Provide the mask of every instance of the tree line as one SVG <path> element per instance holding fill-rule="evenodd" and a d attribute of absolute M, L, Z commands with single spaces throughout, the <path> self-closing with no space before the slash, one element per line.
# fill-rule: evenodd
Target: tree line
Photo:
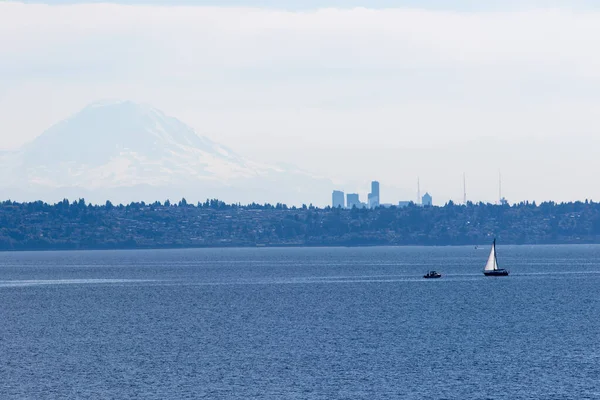
<path fill-rule="evenodd" d="M 591 201 L 562 203 L 548 202 L 523 202 L 511 205 L 498 205 L 468 202 L 465 206 L 450 202 L 440 207 L 422 207 L 412 203 L 402 208 L 396 207 L 369 209 L 318 208 L 312 205 L 290 206 L 281 203 L 271 204 L 231 204 L 215 199 L 190 204 L 186 200 L 145 203 L 114 204 L 109 201 L 100 205 L 87 203 L 83 198 L 73 201 L 66 199 L 57 203 L 4 201 L 0 203 L 0 250 L 79 249 L 250 246 L 340 246 L 391 245 L 472 245 L 489 243 L 494 237 L 504 244 L 600 243 L 600 204 Z"/>

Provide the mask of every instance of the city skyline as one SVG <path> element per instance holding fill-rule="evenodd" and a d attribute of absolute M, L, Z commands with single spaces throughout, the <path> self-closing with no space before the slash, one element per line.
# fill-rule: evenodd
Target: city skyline
<path fill-rule="evenodd" d="M 407 206 L 412 203 L 418 205 L 429 206 L 433 205 L 432 200 L 432 196 L 427 192 L 422 197 L 420 194 L 420 184 L 418 184 L 416 201 L 412 200 L 402 199 L 389 200 L 389 202 L 381 202 L 380 181 L 371 181 L 370 192 L 368 193 L 366 202 L 361 202 L 359 193 L 345 193 L 344 191 L 339 189 L 333 190 L 332 195 L 331 207 L 336 208 L 346 208 L 351 209 L 355 207 L 372 209 L 380 207 L 390 207 L 394 206 L 403 207 Z M 466 203 L 466 196 L 465 198 L 465 205 Z"/>
<path fill-rule="evenodd" d="M 502 182 L 501 173 L 498 171 L 498 199 L 494 202 L 487 202 L 475 199 L 470 199 L 467 194 L 466 185 L 466 174 L 463 173 L 463 194 L 462 201 L 457 201 L 450 199 L 442 203 L 434 204 L 432 195 L 427 189 L 422 196 L 421 193 L 420 178 L 417 178 L 417 184 L 416 199 L 400 199 L 388 197 L 389 198 L 382 197 L 386 200 L 381 202 L 380 189 L 380 181 L 371 181 L 371 190 L 367 195 L 367 202 L 360 201 L 360 193 L 347 193 L 342 189 L 333 189 L 331 206 L 336 209 L 339 205 L 342 208 L 353 208 L 353 206 L 360 208 L 377 208 L 378 206 L 389 207 L 394 206 L 403 207 L 407 206 L 411 203 L 424 206 L 443 205 L 451 201 L 455 204 L 479 203 L 480 202 L 491 204 L 506 205 L 511 203 L 502 194 Z"/>

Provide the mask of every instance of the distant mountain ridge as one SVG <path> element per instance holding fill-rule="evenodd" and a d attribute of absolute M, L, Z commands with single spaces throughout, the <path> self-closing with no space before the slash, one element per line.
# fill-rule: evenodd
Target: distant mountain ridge
<path fill-rule="evenodd" d="M 285 201 L 289 202 L 308 201 L 318 196 L 329 195 L 331 182 L 296 169 L 259 163 L 243 157 L 226 147 L 198 134 L 191 127 L 153 107 L 128 101 L 110 101 L 90 104 L 79 112 L 53 126 L 16 152 L 0 154 L 0 162 L 5 171 L 10 171 L 0 182 L 9 193 L 28 200 L 34 199 L 36 194 L 51 201 L 56 199 L 56 192 L 80 193 L 101 202 L 106 196 L 118 201 L 148 200 L 187 195 L 193 198 L 220 197 L 228 201 Z M 319 187 L 323 192 L 314 192 Z M 144 198 L 135 198 L 136 193 Z"/>

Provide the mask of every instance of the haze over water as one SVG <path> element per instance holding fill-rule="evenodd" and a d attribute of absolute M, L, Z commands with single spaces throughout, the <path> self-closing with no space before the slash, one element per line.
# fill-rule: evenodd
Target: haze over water
<path fill-rule="evenodd" d="M 0 253 L 0 354 L 0 390 L 3 398 L 133 398 L 156 399 L 206 398 L 249 399 L 433 398 L 437 399 L 600 398 L 600 351 L 596 343 L 599 323 L 600 246 L 498 246 L 499 265 L 512 271 L 508 278 L 485 278 L 481 272 L 489 251 L 470 247 L 438 248 L 223 249 L 156 251 Z M 429 268 L 442 272 L 444 278 L 432 281 L 420 278 Z"/>

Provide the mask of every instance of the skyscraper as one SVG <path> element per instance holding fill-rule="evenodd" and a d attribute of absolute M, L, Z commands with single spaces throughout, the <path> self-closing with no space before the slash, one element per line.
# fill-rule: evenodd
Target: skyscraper
<path fill-rule="evenodd" d="M 372 181 L 371 184 L 371 191 L 368 195 L 368 204 L 370 208 L 375 208 L 379 206 L 380 202 L 380 191 L 379 182 L 377 181 Z"/>
<path fill-rule="evenodd" d="M 346 195 L 347 199 L 347 208 L 352 209 L 353 207 L 360 208 L 361 204 L 359 198 L 359 194 L 354 193 L 350 193 Z"/>
<path fill-rule="evenodd" d="M 379 182 L 377 181 L 372 181 L 371 184 L 371 193 L 376 196 L 379 197 L 380 189 Z"/>
<path fill-rule="evenodd" d="M 344 192 L 336 190 L 334 190 L 332 194 L 332 207 L 334 208 L 338 208 L 338 207 L 342 208 L 346 207 L 345 206 Z"/>

